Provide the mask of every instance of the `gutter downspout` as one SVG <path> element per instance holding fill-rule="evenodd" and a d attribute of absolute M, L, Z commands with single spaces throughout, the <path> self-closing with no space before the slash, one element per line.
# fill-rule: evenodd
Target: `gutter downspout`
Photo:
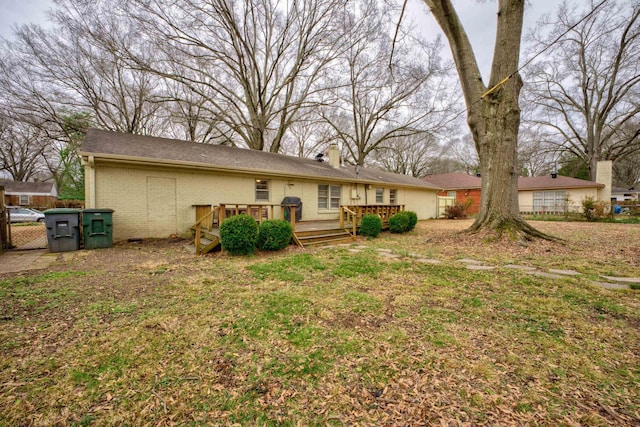
<path fill-rule="evenodd" d="M 94 156 L 88 156 L 88 160 L 85 164 L 85 208 L 96 208 L 96 199 L 95 164 L 95 160 Z"/>

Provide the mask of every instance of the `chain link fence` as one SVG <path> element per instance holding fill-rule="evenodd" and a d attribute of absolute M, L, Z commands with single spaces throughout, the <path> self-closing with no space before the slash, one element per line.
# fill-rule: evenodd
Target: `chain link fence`
<path fill-rule="evenodd" d="M 11 223 L 9 237 L 13 249 L 23 250 L 32 249 L 38 249 L 47 248 L 47 244 L 46 227 L 44 222 L 39 222 L 37 223 Z"/>

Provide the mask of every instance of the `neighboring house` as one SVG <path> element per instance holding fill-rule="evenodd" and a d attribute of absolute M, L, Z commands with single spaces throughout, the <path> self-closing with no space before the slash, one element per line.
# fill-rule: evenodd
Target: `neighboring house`
<path fill-rule="evenodd" d="M 539 177 L 519 177 L 518 182 L 518 195 L 520 212 L 527 213 L 554 213 L 559 214 L 567 212 L 577 212 L 582 210 L 582 202 L 587 196 L 597 200 L 604 200 L 601 196 L 602 192 L 605 188 L 605 184 L 553 174 Z M 606 196 L 606 203 L 610 203 L 610 198 Z"/>
<path fill-rule="evenodd" d="M 458 204 L 463 205 L 467 204 L 467 214 L 474 214 L 478 212 L 480 204 L 481 192 L 481 177 L 474 175 L 470 175 L 463 173 L 450 173 L 448 174 L 439 174 L 427 176 L 423 180 L 440 188 L 441 190 L 438 195 L 448 205 L 453 205 Z"/>
<path fill-rule="evenodd" d="M 329 149 L 329 161 L 319 161 L 259 151 L 90 129 L 87 134 L 80 151 L 85 167 L 85 204 L 87 208 L 113 208 L 114 236 L 115 241 L 133 238 L 166 237 L 172 234 L 185 234 L 195 222 L 198 208 L 224 205 L 249 204 L 270 206 L 276 218 L 280 218 L 280 204 L 285 197 L 299 197 L 302 202 L 302 221 L 335 220 L 339 218 L 341 206 L 378 205 L 403 205 L 405 209 L 415 211 L 421 220 L 436 217 L 436 187 L 417 178 L 366 168 L 341 165 L 339 151 L 335 145 Z"/>
<path fill-rule="evenodd" d="M 520 213 L 561 213 L 581 210 L 581 204 L 585 197 L 591 197 L 595 200 L 610 202 L 611 196 L 611 162 L 598 162 L 598 175 L 597 182 L 562 176 L 555 174 L 536 177 L 518 177 L 518 196 Z M 449 199 L 454 198 L 455 204 L 463 204 L 469 199 L 471 204 L 468 213 L 477 213 L 480 203 L 482 178 L 461 173 L 426 176 L 424 180 L 441 188 L 438 199 Z"/>
<path fill-rule="evenodd" d="M 636 190 L 634 187 L 627 189 L 626 188 L 614 187 L 612 190 L 611 195 L 612 201 L 620 202 L 627 201 L 640 201 L 640 190 Z"/>
<path fill-rule="evenodd" d="M 4 186 L 5 190 L 5 204 L 9 206 L 20 206 L 29 208 L 44 209 L 54 207 L 58 196 L 56 185 L 52 182 L 20 182 L 16 181 L 0 180 L 0 186 Z"/>

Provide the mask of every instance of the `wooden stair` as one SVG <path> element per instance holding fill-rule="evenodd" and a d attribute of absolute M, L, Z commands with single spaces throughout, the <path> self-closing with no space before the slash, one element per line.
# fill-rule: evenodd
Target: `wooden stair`
<path fill-rule="evenodd" d="M 336 228 L 338 229 L 301 231 L 296 231 L 294 234 L 294 240 L 298 246 L 305 247 L 332 245 L 344 243 L 352 243 L 356 238 L 348 231 L 344 229 Z"/>
<path fill-rule="evenodd" d="M 221 242 L 218 229 L 214 229 L 210 231 L 202 229 L 200 239 L 200 246 L 198 249 L 197 244 L 195 251 L 197 255 L 202 255 L 212 251 L 220 246 Z"/>

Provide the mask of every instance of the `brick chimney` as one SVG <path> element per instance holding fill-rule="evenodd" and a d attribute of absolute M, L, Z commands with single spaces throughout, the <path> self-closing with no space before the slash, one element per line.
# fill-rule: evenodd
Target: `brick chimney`
<path fill-rule="evenodd" d="M 340 168 L 340 151 L 337 145 L 338 144 L 332 143 L 329 147 L 329 151 L 328 155 L 329 159 L 329 165 L 334 168 Z"/>

